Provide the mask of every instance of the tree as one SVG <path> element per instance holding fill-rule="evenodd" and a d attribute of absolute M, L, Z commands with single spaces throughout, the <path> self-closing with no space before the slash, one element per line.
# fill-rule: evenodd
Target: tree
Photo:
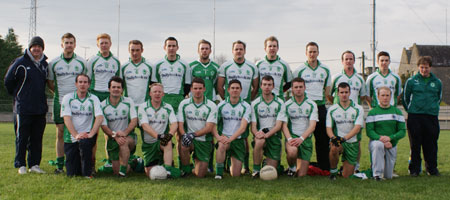
<path fill-rule="evenodd" d="M 221 54 L 217 56 L 215 60 L 215 61 L 219 66 L 226 62 L 227 60 L 227 59 L 226 55 L 222 54 Z"/>
<path fill-rule="evenodd" d="M 7 94 L 3 79 L 9 67 L 15 59 L 16 58 L 22 55 L 22 46 L 18 43 L 17 39 L 18 37 L 14 32 L 13 28 L 9 28 L 8 33 L 4 39 L 3 39 L 1 35 L 0 36 L 0 77 L 2 77 L 2 81 L 0 83 L 0 99 L 5 100 L 9 103 L 12 98 L 12 97 Z M 0 106 L 0 111 L 5 111 L 4 105 L 3 104 L 7 102 L 2 101 Z M 10 110 L 10 107 L 11 106 L 7 106 L 6 110 Z"/>

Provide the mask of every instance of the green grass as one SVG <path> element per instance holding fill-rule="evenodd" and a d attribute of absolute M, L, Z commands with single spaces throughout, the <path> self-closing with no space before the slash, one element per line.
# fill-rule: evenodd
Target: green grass
<path fill-rule="evenodd" d="M 50 173 L 44 175 L 34 174 L 18 175 L 17 170 L 13 166 L 13 162 L 15 150 L 13 126 L 11 123 L 0 123 L 0 199 L 151 199 L 368 199 L 447 199 L 450 195 L 449 189 L 450 183 L 450 165 L 448 157 L 450 150 L 445 147 L 450 146 L 450 131 L 441 131 L 439 142 L 438 166 L 441 171 L 442 177 L 431 177 L 422 174 L 419 178 L 412 178 L 408 176 L 407 165 L 409 153 L 409 144 L 406 138 L 400 141 L 398 149 L 398 155 L 396 171 L 402 177 L 377 183 L 372 180 L 345 179 L 339 178 L 334 182 L 329 181 L 327 177 L 319 177 L 291 178 L 284 176 L 274 181 L 268 181 L 254 180 L 249 177 L 232 178 L 227 176 L 221 182 L 213 179 L 214 174 L 209 174 L 207 178 L 199 179 L 194 177 L 190 177 L 173 180 L 152 181 L 143 174 L 132 173 L 128 178 L 120 179 L 112 175 L 101 174 L 94 179 L 88 180 L 80 177 L 70 178 L 63 175 L 55 175 L 51 173 L 55 168 L 47 162 L 55 158 L 55 127 L 51 124 L 47 125 L 44 137 L 43 159 L 41 163 L 41 168 Z M 366 170 L 369 166 L 369 160 L 367 144 L 368 140 L 365 136 L 362 143 L 362 152 L 361 167 Z M 99 148 L 97 153 L 97 167 L 103 163 L 99 161 L 105 157 L 103 149 Z M 104 141 L 103 137 L 99 137 L 99 147 L 103 147 Z M 137 155 L 141 155 L 139 143 Z M 286 166 L 285 156 L 282 163 Z"/>

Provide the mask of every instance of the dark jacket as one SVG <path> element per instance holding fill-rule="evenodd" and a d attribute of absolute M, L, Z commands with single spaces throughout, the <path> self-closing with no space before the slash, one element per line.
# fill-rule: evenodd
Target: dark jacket
<path fill-rule="evenodd" d="M 47 66 L 48 68 L 47 58 L 44 54 L 38 62 L 36 61 L 31 56 L 28 49 L 26 49 L 24 55 L 17 58 L 9 68 L 4 80 L 5 86 L 9 94 L 14 97 L 14 110 L 17 114 L 28 115 L 35 115 L 44 114 L 48 112 L 47 99 L 45 93 L 46 80 L 47 76 Z"/>
<path fill-rule="evenodd" d="M 434 74 L 430 72 L 430 76 L 427 82 L 420 73 L 418 73 L 412 77 L 407 80 L 404 87 L 403 105 L 408 113 L 419 114 L 425 114 L 437 116 L 439 115 L 440 104 L 442 97 L 442 83 Z"/>

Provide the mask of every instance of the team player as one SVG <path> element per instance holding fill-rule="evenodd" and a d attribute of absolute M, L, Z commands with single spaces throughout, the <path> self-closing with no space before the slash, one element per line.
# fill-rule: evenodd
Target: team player
<path fill-rule="evenodd" d="M 61 108 L 61 117 L 63 117 L 65 126 L 64 133 L 64 150 L 66 157 L 66 168 L 68 176 L 81 175 L 92 179 L 93 159 L 92 161 L 93 148 L 96 143 L 97 134 L 103 120 L 103 115 L 99 99 L 94 95 L 88 92 L 89 87 L 91 82 L 89 77 L 83 73 L 76 76 L 75 83 L 77 91 L 64 95 Z"/>
<path fill-rule="evenodd" d="M 107 33 L 102 33 L 97 36 L 97 45 L 99 49 L 98 53 L 88 59 L 87 75 L 91 78 L 92 82 L 90 88 L 90 92 L 98 97 L 100 101 L 104 100 L 109 96 L 108 89 L 108 81 L 114 76 L 120 76 L 120 63 L 118 58 L 114 57 L 110 50 L 111 44 L 111 38 Z"/>
<path fill-rule="evenodd" d="M 393 178 L 393 172 L 396 160 L 397 152 L 397 148 L 396 146 L 399 140 L 405 136 L 405 120 L 401 111 L 397 108 L 391 105 L 390 106 L 391 94 L 391 90 L 387 87 L 380 87 L 378 90 L 378 95 L 379 105 L 369 111 L 366 121 L 366 131 L 367 135 L 370 139 L 369 148 L 371 155 L 372 170 L 374 179 L 378 181 L 384 178 L 389 179 Z"/>
<path fill-rule="evenodd" d="M 329 145 L 328 143 L 329 139 L 326 132 L 325 125 L 327 110 L 325 106 L 326 101 L 326 97 L 330 94 L 331 82 L 330 72 L 327 66 L 320 62 L 317 58 L 319 54 L 319 48 L 317 43 L 313 42 L 309 42 L 306 46 L 306 51 L 307 61 L 302 65 L 293 73 L 293 77 L 300 77 L 305 80 L 306 86 L 306 91 L 308 98 L 314 101 L 318 107 L 318 116 L 319 120 L 314 131 L 316 156 L 319 167 L 323 170 L 329 170 L 330 166 L 329 159 Z"/>
<path fill-rule="evenodd" d="M 241 82 L 242 90 L 240 97 L 245 101 L 251 105 L 251 101 L 255 98 L 258 92 L 258 84 L 259 80 L 258 75 L 259 75 L 258 68 L 252 63 L 245 58 L 246 48 L 246 44 L 239 40 L 232 43 L 233 60 L 225 62 L 219 69 L 219 75 L 217 83 L 217 90 L 222 99 L 224 99 L 229 95 L 225 89 L 228 88 L 228 84 L 230 80 L 236 79 Z M 248 131 L 241 137 L 245 138 L 246 150 L 244 165 L 244 169 L 246 173 L 250 173 L 249 166 L 249 149 L 247 137 L 248 137 Z"/>
<path fill-rule="evenodd" d="M 177 129 L 177 120 L 176 115 L 171 105 L 162 101 L 164 94 L 164 88 L 162 84 L 158 83 L 153 83 L 150 87 L 150 99 L 139 105 L 138 112 L 139 122 L 144 131 L 141 135 L 142 137 L 142 149 L 144 160 L 145 171 L 148 176 L 152 167 L 163 162 L 166 169 L 170 172 L 174 172 L 172 165 L 172 144 L 171 140 Z M 173 178 L 176 175 L 172 173 L 171 174 Z"/>
<path fill-rule="evenodd" d="M 251 108 L 249 104 L 241 99 L 240 96 L 242 89 L 241 84 L 239 80 L 231 80 L 228 86 L 229 86 L 227 90 L 230 95 L 218 105 L 218 121 L 217 126 L 218 134 L 213 130 L 214 135 L 218 142 L 218 149 L 216 155 L 216 174 L 215 179 L 222 179 L 223 175 L 225 158 L 227 151 L 231 157 L 231 169 L 230 171 L 232 176 L 240 176 L 242 167 L 245 157 L 245 143 L 242 134 L 247 130 L 247 126 L 251 119 Z"/>
<path fill-rule="evenodd" d="M 378 88 L 385 86 L 391 89 L 392 94 L 390 104 L 396 106 L 398 101 L 400 100 L 400 95 L 402 90 L 401 85 L 401 80 L 398 75 L 393 73 L 389 68 L 390 60 L 390 55 L 386 52 L 382 51 L 377 54 L 377 62 L 379 69 L 375 72 L 370 75 L 367 79 L 367 89 L 370 96 L 367 98 L 369 106 L 372 108 L 378 105 L 377 92 Z"/>
<path fill-rule="evenodd" d="M 189 89 L 191 81 L 191 70 L 188 63 L 181 59 L 177 52 L 178 48 L 179 50 L 178 41 L 173 37 L 168 37 L 164 43 L 164 49 L 166 52 L 166 56 L 162 59 L 156 63 L 154 72 L 152 75 L 152 81 L 161 83 L 164 87 L 164 93 L 165 93 L 163 101 L 169 103 L 174 108 L 176 113 L 181 101 L 184 99 L 185 95 L 189 93 Z"/>
<path fill-rule="evenodd" d="M 364 122 L 363 115 L 364 117 L 364 111 L 361 106 L 352 102 L 349 98 L 351 91 L 348 83 L 343 82 L 338 85 L 337 91 L 339 98 L 339 102 L 330 107 L 327 114 L 326 125 L 327 134 L 330 139 L 330 151 L 329 155 L 330 159 L 330 180 L 335 180 L 338 172 L 337 167 L 339 160 L 339 155 L 342 154 L 343 169 L 342 176 L 346 178 L 353 174 L 359 150 L 359 144 L 356 136 L 359 132 Z"/>
<path fill-rule="evenodd" d="M 203 79 L 199 78 L 194 78 L 192 82 L 191 89 L 192 97 L 184 100 L 180 103 L 178 114 L 178 130 L 182 137 L 182 147 L 180 153 L 182 173 L 187 174 L 191 173 L 190 160 L 190 155 L 193 150 L 194 154 L 195 164 L 194 174 L 198 177 L 203 177 L 206 175 L 207 171 L 208 162 L 210 158 L 210 153 L 212 149 L 211 142 L 213 138 L 211 133 L 217 121 L 217 107 L 212 101 L 204 98 L 205 86 Z"/>
<path fill-rule="evenodd" d="M 128 97 L 122 97 L 124 82 L 120 77 L 114 76 L 110 80 L 108 84 L 110 96 L 101 103 L 102 111 L 103 109 L 104 119 L 101 127 L 104 133 L 108 136 L 107 145 L 107 151 L 112 164 L 113 173 L 121 177 L 125 177 L 128 169 L 128 160 L 130 156 L 135 150 L 137 139 L 134 129 L 137 123 L 137 118 L 136 109 L 133 100 Z"/>
<path fill-rule="evenodd" d="M 259 73 L 260 81 L 263 76 L 269 75 L 274 78 L 274 86 L 273 93 L 280 98 L 284 100 L 284 92 L 288 90 L 291 86 L 292 72 L 288 63 L 280 58 L 277 54 L 279 47 L 279 43 L 277 37 L 271 36 L 264 41 L 264 45 L 266 53 L 265 58 L 257 63 Z"/>
<path fill-rule="evenodd" d="M 283 122 L 283 129 L 282 129 L 286 139 L 286 154 L 289 167 L 287 171 L 287 176 L 306 176 L 309 166 L 309 162 L 313 151 L 312 134 L 318 120 L 317 106 L 314 101 L 307 98 L 305 94 L 305 81 L 301 78 L 297 77 L 292 80 L 292 85 L 291 89 L 294 96 L 285 103 L 286 110 L 287 122 Z"/>
<path fill-rule="evenodd" d="M 251 130 L 254 137 L 253 160 L 254 164 L 252 177 L 259 177 L 259 173 L 261 168 L 261 164 L 263 157 L 263 153 L 266 157 L 266 164 L 270 165 L 277 168 L 280 162 L 282 145 L 281 141 L 282 137 L 281 130 L 283 122 L 287 122 L 287 117 L 286 119 L 284 101 L 272 93 L 274 86 L 274 79 L 270 76 L 265 76 L 262 78 L 261 85 L 262 95 L 261 95 L 251 103 L 252 111 L 252 117 Z"/>
<path fill-rule="evenodd" d="M 131 40 L 129 43 L 128 48 L 130 55 L 129 61 L 124 64 L 121 68 L 121 74 L 124 81 L 124 96 L 129 97 L 133 100 L 136 106 L 145 102 L 149 97 L 149 87 L 151 80 L 153 69 L 152 65 L 142 56 L 143 51 L 144 51 L 142 42 L 138 40 Z"/>
<path fill-rule="evenodd" d="M 199 60 L 191 62 L 190 65 L 191 69 L 192 77 L 197 77 L 202 78 L 205 82 L 206 92 L 205 90 L 205 95 L 207 99 L 214 101 L 216 100 L 216 85 L 218 74 L 219 65 L 210 59 L 211 49 L 211 44 L 209 41 L 201 39 L 198 44 L 198 48 Z"/>
<path fill-rule="evenodd" d="M 83 58 L 74 53 L 76 46 L 76 39 L 74 35 L 70 33 L 65 33 L 61 39 L 61 46 L 63 49 L 63 53 L 49 63 L 48 78 L 48 87 L 54 92 L 53 105 L 53 117 L 56 127 L 56 165 L 55 174 L 64 173 L 63 166 L 64 168 L 64 141 L 63 137 L 64 127 L 64 119 L 60 115 L 62 99 L 66 94 L 74 92 L 76 89 L 75 85 L 73 84 L 76 76 L 87 72 L 86 62 Z"/>

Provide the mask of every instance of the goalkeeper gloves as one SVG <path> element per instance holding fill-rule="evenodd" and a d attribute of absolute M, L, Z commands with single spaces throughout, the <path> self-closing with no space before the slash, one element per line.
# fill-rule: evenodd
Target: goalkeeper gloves
<path fill-rule="evenodd" d="M 182 145 L 187 147 L 191 145 L 193 140 L 196 136 L 194 132 L 190 132 L 192 133 L 185 133 L 182 138 Z"/>

